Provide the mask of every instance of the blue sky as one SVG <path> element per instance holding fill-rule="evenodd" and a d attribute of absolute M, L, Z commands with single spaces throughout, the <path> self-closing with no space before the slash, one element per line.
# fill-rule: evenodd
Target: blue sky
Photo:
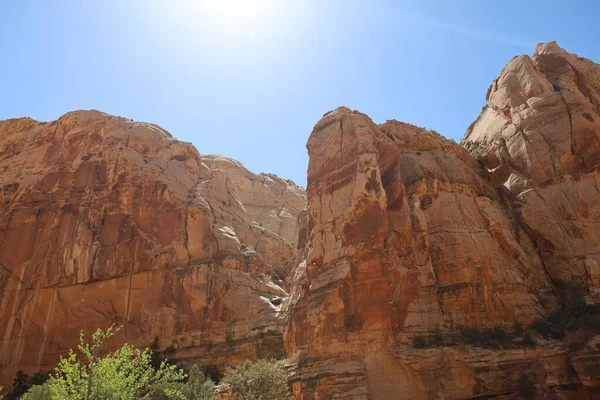
<path fill-rule="evenodd" d="M 137 120 L 158 123 L 180 140 L 192 142 L 201 153 L 217 153 L 238 159 L 254 172 L 272 172 L 305 185 L 308 159 L 305 144 L 313 126 L 324 113 L 341 105 L 367 113 L 377 124 L 393 118 L 433 129 L 458 141 L 484 105 L 487 87 L 506 63 L 515 55 L 532 53 L 537 42 L 555 40 L 568 51 L 600 61 L 599 29 L 600 2 L 580 0 L 571 4 L 560 1 L 429 1 L 197 0 L 104 0 L 74 1 L 0 0 L 0 74 L 1 80 L 0 119 L 27 116 L 43 121 L 53 120 L 71 110 L 92 108 Z"/>

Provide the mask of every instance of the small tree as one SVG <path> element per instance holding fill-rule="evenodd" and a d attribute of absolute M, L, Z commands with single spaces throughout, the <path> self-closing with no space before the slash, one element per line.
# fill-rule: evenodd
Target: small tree
<path fill-rule="evenodd" d="M 107 340 L 119 330 L 111 326 L 105 331 L 98 329 L 92 336 L 92 343 L 87 343 L 84 339 L 83 331 L 80 335 L 80 343 L 77 347 L 83 356 L 84 362 L 80 362 L 72 348 L 65 359 L 62 356 L 54 373 L 43 387 L 48 386 L 52 400 L 84 400 L 141 399 L 156 388 L 162 388 L 168 399 L 183 399 L 183 394 L 176 389 L 171 388 L 171 384 L 182 381 L 186 376 L 184 372 L 176 367 L 163 362 L 156 372 L 151 365 L 151 351 L 147 349 L 143 351 L 126 344 L 119 349 L 104 356 L 100 356 Z M 30 392 L 41 395 L 44 390 L 34 386 Z"/>
<path fill-rule="evenodd" d="M 222 383 L 229 385 L 234 400 L 290 400 L 291 397 L 287 379 L 287 374 L 283 367 L 283 361 L 273 362 L 261 360 L 255 363 L 246 363 L 234 369 L 228 369 L 225 374 Z"/>
<path fill-rule="evenodd" d="M 215 399 L 214 384 L 210 378 L 207 378 L 197 365 L 194 365 L 189 372 L 189 378 L 186 384 L 181 389 L 185 399 L 190 400 L 210 400 Z"/>

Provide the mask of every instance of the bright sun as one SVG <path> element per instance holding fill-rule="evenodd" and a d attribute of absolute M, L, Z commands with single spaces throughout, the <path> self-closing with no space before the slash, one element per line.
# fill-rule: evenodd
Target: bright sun
<path fill-rule="evenodd" d="M 268 0 L 201 0 L 196 3 L 200 10 L 207 13 L 214 18 L 226 23 L 245 23 L 264 22 L 273 17 L 277 8 L 277 2 Z"/>
<path fill-rule="evenodd" d="M 240 44 L 247 40 L 262 40 L 274 36 L 278 30 L 283 29 L 282 17 L 288 12 L 290 2 L 283 0 L 167 0 L 148 3 L 154 4 L 153 13 L 167 30 L 170 29 L 176 32 L 181 32 L 180 37 L 185 37 L 189 40 L 193 40 L 199 35 L 208 36 L 215 42 Z"/>

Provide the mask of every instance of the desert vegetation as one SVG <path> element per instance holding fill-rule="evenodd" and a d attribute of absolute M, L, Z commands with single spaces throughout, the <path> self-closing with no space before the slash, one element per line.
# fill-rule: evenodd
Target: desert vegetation
<path fill-rule="evenodd" d="M 197 364 L 186 371 L 166 360 L 159 360 L 156 353 L 152 348 L 142 350 L 128 344 L 108 353 L 104 351 L 107 341 L 118 332 L 119 328 L 111 327 L 104 331 L 99 328 L 88 342 L 82 332 L 80 336 L 80 342 L 76 350 L 71 349 L 65 357 L 61 357 L 60 362 L 52 373 L 38 372 L 30 377 L 21 371 L 17 372 L 11 390 L 5 399 L 48 400 L 128 400 L 132 399 L 157 400 L 213 400 L 219 398 L 219 392 L 226 392 L 230 398 L 237 400 L 287 400 L 291 398 L 283 361 L 260 360 L 256 362 L 247 362 L 235 368 L 227 369 L 218 387 L 210 376 L 220 378 L 220 373 L 213 371 L 215 367 L 202 370 Z"/>

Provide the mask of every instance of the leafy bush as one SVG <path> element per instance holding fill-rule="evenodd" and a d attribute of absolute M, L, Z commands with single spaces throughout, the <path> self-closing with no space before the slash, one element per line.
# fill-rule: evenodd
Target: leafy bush
<path fill-rule="evenodd" d="M 28 391 L 20 400 L 52 400 L 50 386 L 47 382 L 46 384 L 32 386 Z"/>
<path fill-rule="evenodd" d="M 514 325 L 514 334 L 517 336 L 519 336 L 523 334 L 524 333 L 524 329 L 522 324 L 520 321 L 516 321 Z"/>
<path fill-rule="evenodd" d="M 511 337 L 500 327 L 498 327 L 491 329 L 487 329 L 480 331 L 474 328 L 462 329 L 462 336 L 465 343 L 481 347 L 495 349 L 509 348 L 513 346 Z"/>
<path fill-rule="evenodd" d="M 119 349 L 101 357 L 100 354 L 107 340 L 119 330 L 111 327 L 104 331 L 99 329 L 93 334 L 91 343 L 85 342 L 83 332 L 80 335 L 80 343 L 77 347 L 83 356 L 83 363 L 79 361 L 75 353 L 71 348 L 66 358 L 61 357 L 55 372 L 43 386 L 33 386 L 27 394 L 29 399 L 44 399 L 44 395 L 49 391 L 52 399 L 64 400 L 117 399 L 139 399 L 143 398 L 153 391 L 162 390 L 166 397 L 181 399 L 183 395 L 174 384 L 182 381 L 186 376 L 184 372 L 173 365 L 168 365 L 164 360 L 156 371 L 151 367 L 151 351 L 147 349 L 143 351 L 126 344 Z"/>
<path fill-rule="evenodd" d="M 287 400 L 291 399 L 289 387 L 287 380 L 287 374 L 283 367 L 283 362 L 273 362 L 262 360 L 255 363 L 246 363 L 234 369 L 228 369 L 221 383 L 229 385 L 234 400 Z"/>
<path fill-rule="evenodd" d="M 194 366 L 189 372 L 189 379 L 183 386 L 181 392 L 186 400 L 210 400 L 215 398 L 214 385 L 213 381 L 205 376 L 198 366 Z"/>
<path fill-rule="evenodd" d="M 532 338 L 531 332 L 527 331 L 523 338 L 523 345 L 527 347 L 535 348 L 537 344 L 533 337 Z"/>
<path fill-rule="evenodd" d="M 20 370 L 16 374 L 13 382 L 11 391 L 6 395 L 6 400 L 20 399 L 33 385 L 40 385 L 47 381 L 49 377 L 49 373 L 38 371 L 30 377 L 29 375 Z"/>
<path fill-rule="evenodd" d="M 29 375 L 20 370 L 16 374 L 14 379 L 11 392 L 7 395 L 7 399 L 14 399 L 21 398 L 27 391 L 30 387 L 29 381 L 30 381 Z"/>
<path fill-rule="evenodd" d="M 438 330 L 436 330 L 431 337 L 430 340 L 431 345 L 435 347 L 440 346 L 444 344 L 444 338 L 440 331 Z"/>
<path fill-rule="evenodd" d="M 600 327 L 600 305 L 588 305 L 582 296 L 571 296 L 571 298 L 561 311 L 550 314 L 542 320 L 538 320 L 533 323 L 531 328 L 547 339 L 564 339 L 567 332 L 586 330 L 598 330 Z"/>
<path fill-rule="evenodd" d="M 427 345 L 427 343 L 424 337 L 420 336 L 414 336 L 412 340 L 412 344 L 414 348 L 421 349 L 426 347 Z"/>
<path fill-rule="evenodd" d="M 545 338 L 549 338 L 551 334 L 552 329 L 552 325 L 547 321 L 543 320 L 537 320 L 532 323 L 531 328 Z"/>
<path fill-rule="evenodd" d="M 209 378 L 208 380 L 198 366 L 193 366 L 188 374 L 189 376 L 187 382 L 167 382 L 160 385 L 156 385 L 144 399 L 147 400 L 167 400 L 173 398 L 184 400 L 216 400 L 216 395 L 214 388 L 214 383 Z M 174 398 L 171 394 L 173 393 L 181 393 Z"/>
<path fill-rule="evenodd" d="M 535 383 L 531 380 L 527 374 L 520 375 L 518 382 L 519 388 L 518 390 L 520 395 L 526 398 L 534 398 L 536 391 Z"/>

